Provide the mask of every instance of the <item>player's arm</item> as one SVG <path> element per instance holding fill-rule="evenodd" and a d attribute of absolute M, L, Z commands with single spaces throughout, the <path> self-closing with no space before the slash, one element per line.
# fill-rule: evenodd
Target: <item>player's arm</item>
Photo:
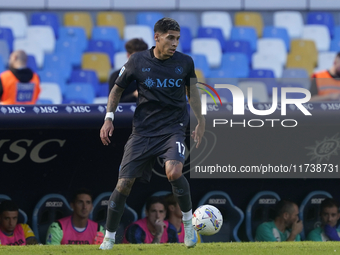
<path fill-rule="evenodd" d="M 192 86 L 186 86 L 186 92 L 190 106 L 194 113 L 198 122 L 198 123 L 195 129 L 192 134 L 192 138 L 193 137 L 195 142 L 197 142 L 196 149 L 200 144 L 205 131 L 205 119 L 201 113 L 201 102 L 199 92 L 195 84 Z"/>
<path fill-rule="evenodd" d="M 23 229 L 26 241 L 26 244 L 29 245 L 38 244 L 38 242 L 32 230 L 29 226 L 30 225 L 25 224 L 21 224 L 21 225 Z"/>
<path fill-rule="evenodd" d="M 287 239 L 286 241 L 300 241 L 300 237 L 299 233 L 301 233 L 303 229 L 303 224 L 301 220 L 297 220 L 299 221 L 293 223 L 292 228 L 290 235 Z"/>
<path fill-rule="evenodd" d="M 61 227 L 58 222 L 53 222 L 48 229 L 46 239 L 46 244 L 49 245 L 60 245 L 63 237 L 63 231 Z"/>
<path fill-rule="evenodd" d="M 107 109 L 107 113 L 105 118 L 104 123 L 100 131 L 100 136 L 101 140 L 104 145 L 107 145 L 111 142 L 108 136 L 112 136 L 113 130 L 114 130 L 113 121 L 114 117 L 113 116 L 114 112 L 115 112 L 124 89 L 115 84 L 110 93 L 108 100 Z"/>

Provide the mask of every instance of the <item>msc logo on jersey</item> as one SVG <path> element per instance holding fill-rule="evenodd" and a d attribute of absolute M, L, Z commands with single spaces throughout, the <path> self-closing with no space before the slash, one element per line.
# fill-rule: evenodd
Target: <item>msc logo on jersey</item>
<path fill-rule="evenodd" d="M 178 74 L 182 74 L 183 72 L 183 68 L 181 66 L 177 66 L 176 68 L 175 66 L 175 73 Z"/>
<path fill-rule="evenodd" d="M 161 79 L 156 79 L 156 82 L 153 79 L 148 77 L 144 82 L 145 86 L 146 86 L 150 89 L 152 87 L 157 83 L 157 86 L 155 86 L 159 88 L 176 87 L 180 88 L 183 80 L 184 79 L 167 79 L 159 80 Z"/>
<path fill-rule="evenodd" d="M 142 72 L 150 72 L 151 68 L 142 68 Z"/>
<path fill-rule="evenodd" d="M 148 77 L 144 82 L 144 83 L 149 89 L 154 86 L 155 82 L 154 83 L 153 79 Z"/>

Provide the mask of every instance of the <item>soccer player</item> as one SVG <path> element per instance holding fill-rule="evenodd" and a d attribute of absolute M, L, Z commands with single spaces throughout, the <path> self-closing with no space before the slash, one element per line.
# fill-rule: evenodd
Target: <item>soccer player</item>
<path fill-rule="evenodd" d="M 19 211 L 18 207 L 13 201 L 9 200 L 4 200 L 0 205 L 0 245 L 25 245 L 38 244 L 34 234 L 30 227 L 26 224 L 17 224 Z"/>
<path fill-rule="evenodd" d="M 197 119 L 198 123 L 192 135 L 198 149 L 205 130 L 205 120 L 201 113 L 201 104 L 198 91 L 195 83 L 190 83 L 190 78 L 197 79 L 192 58 L 176 51 L 180 36 L 180 27 L 175 20 L 168 18 L 161 18 L 154 26 L 154 38 L 157 45 L 149 50 L 134 53 L 122 68 L 114 86 L 109 95 L 105 120 L 100 132 L 100 136 L 103 144 L 108 145 L 114 129 L 113 123 L 115 111 L 122 93 L 126 87 L 131 81 L 136 80 L 138 85 L 138 100 L 133 121 L 133 131 L 126 144 L 120 168 L 118 182 L 109 200 L 105 238 L 99 249 L 112 249 L 115 239 L 115 234 L 124 209 L 125 202 L 136 178 L 145 181 L 150 181 L 153 166 L 156 158 L 159 157 L 163 160 L 167 177 L 172 186 L 173 193 L 177 198 L 182 212 L 185 231 L 185 246 L 194 247 L 197 241 L 197 235 L 192 226 L 192 207 L 189 184 L 187 180 L 182 174 L 184 159 L 184 144 L 186 127 L 189 121 L 186 99 L 187 94 L 190 105 Z"/>
<path fill-rule="evenodd" d="M 89 215 L 91 212 L 93 207 L 92 200 L 92 195 L 90 191 L 86 189 L 81 189 L 76 191 L 74 195 L 70 204 L 73 211 L 73 215 L 65 217 L 51 224 L 48 230 L 46 240 L 46 245 L 74 244 L 97 244 L 101 242 L 98 239 L 102 240 L 104 235 L 104 228 L 97 223 L 89 219 Z"/>
<path fill-rule="evenodd" d="M 174 226 L 170 224 L 167 220 L 165 220 L 167 209 L 163 197 L 153 196 L 148 199 L 146 203 L 146 217 L 135 222 L 134 222 L 126 228 L 124 235 L 123 243 L 177 243 L 178 241 L 177 232 Z"/>
<path fill-rule="evenodd" d="M 299 210 L 298 206 L 294 203 L 286 200 L 282 200 L 277 203 L 275 208 L 276 216 L 274 221 L 269 222 L 265 222 L 258 226 L 256 232 L 255 241 L 269 241 L 273 242 L 292 241 L 301 241 L 300 234 L 303 228 L 302 221 L 299 220 Z"/>
<path fill-rule="evenodd" d="M 337 221 L 338 221 L 340 217 L 339 211 L 339 203 L 335 200 L 331 198 L 327 198 L 321 202 L 320 214 L 322 223 L 321 227 L 316 228 L 310 232 L 309 233 L 307 237 L 307 240 L 316 241 L 340 241 L 340 231 L 337 227 Z"/>

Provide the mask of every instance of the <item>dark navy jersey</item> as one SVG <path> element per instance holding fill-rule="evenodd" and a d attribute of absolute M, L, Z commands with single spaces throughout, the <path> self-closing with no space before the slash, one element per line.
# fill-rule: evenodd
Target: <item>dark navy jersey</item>
<path fill-rule="evenodd" d="M 194 67 L 194 62 L 190 56 L 177 52 L 171 57 L 165 60 L 160 60 L 155 57 L 153 53 L 153 47 L 149 50 L 135 53 L 131 55 L 128 61 L 122 68 L 116 82 L 118 86 L 125 89 L 133 80 L 137 81 L 138 96 L 137 107 L 134 114 L 133 125 L 133 133 L 145 136 L 155 136 L 173 133 L 179 130 L 185 130 L 189 120 L 186 98 L 186 86 L 190 86 L 190 78 L 196 78 Z"/>

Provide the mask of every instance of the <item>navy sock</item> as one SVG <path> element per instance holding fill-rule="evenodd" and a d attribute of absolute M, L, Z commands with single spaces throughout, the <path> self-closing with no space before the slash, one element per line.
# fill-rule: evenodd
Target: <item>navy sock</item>
<path fill-rule="evenodd" d="M 109 200 L 108 207 L 107 218 L 106 225 L 106 229 L 111 232 L 115 232 L 118 228 L 122 215 L 124 211 L 125 204 L 127 197 L 115 189 L 112 193 Z"/>
<path fill-rule="evenodd" d="M 190 211 L 192 209 L 192 205 L 190 193 L 190 187 L 188 182 L 186 178 L 182 175 L 181 176 L 181 177 L 176 180 L 169 182 L 171 183 L 174 196 L 177 197 L 178 203 L 181 209 L 181 211 L 186 212 Z"/>

